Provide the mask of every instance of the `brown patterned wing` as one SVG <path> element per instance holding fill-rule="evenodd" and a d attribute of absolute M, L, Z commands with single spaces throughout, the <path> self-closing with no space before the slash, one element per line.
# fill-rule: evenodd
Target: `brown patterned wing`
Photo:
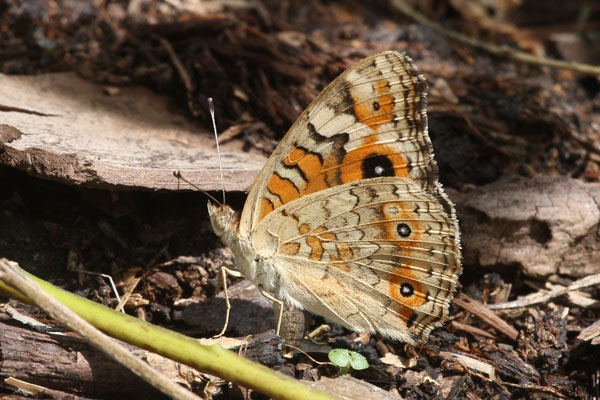
<path fill-rule="evenodd" d="M 449 304 L 455 291 L 461 269 L 459 235 L 455 218 L 447 213 L 437 199 L 412 180 L 389 177 L 382 177 L 348 183 L 306 195 L 271 212 L 259 222 L 252 238 L 252 244 L 257 254 L 276 267 L 281 277 L 279 292 L 274 294 L 296 306 L 326 317 L 357 331 L 370 330 L 406 342 L 413 342 L 427 337 L 431 329 L 440 325 L 447 317 Z"/>
<path fill-rule="evenodd" d="M 399 52 L 384 52 L 367 58 L 348 69 L 329 85 L 303 113 L 289 131 L 268 161 L 251 189 L 241 218 L 240 229 L 242 233 L 251 233 L 258 222 L 274 210 L 305 195 L 350 182 L 385 176 L 410 178 L 424 191 L 430 193 L 444 204 L 447 211 L 452 213 L 452 207 L 445 204 L 445 199 L 437 184 L 438 174 L 427 129 L 426 104 L 426 82 L 410 58 Z"/>

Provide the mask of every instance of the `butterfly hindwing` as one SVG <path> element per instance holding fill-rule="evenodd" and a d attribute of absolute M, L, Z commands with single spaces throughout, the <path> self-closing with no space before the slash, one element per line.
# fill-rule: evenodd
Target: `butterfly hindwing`
<path fill-rule="evenodd" d="M 446 317 L 449 303 L 446 299 L 454 292 L 460 267 L 460 251 L 457 232 L 451 219 L 432 195 L 424 191 L 410 179 L 381 177 L 353 182 L 306 195 L 273 211 L 260 222 L 252 239 L 253 246 L 259 256 L 266 257 L 269 263 L 276 266 L 281 277 L 280 298 L 357 330 L 378 331 L 396 339 L 412 342 L 417 338 L 425 337 L 433 327 L 440 325 Z"/>

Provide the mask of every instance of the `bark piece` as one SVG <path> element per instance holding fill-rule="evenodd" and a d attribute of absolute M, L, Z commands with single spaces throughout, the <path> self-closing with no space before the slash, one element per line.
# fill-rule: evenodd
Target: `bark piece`
<path fill-rule="evenodd" d="M 478 352 L 482 353 L 483 357 L 494 366 L 503 381 L 514 381 L 524 385 L 539 384 L 541 378 L 539 373 L 534 366 L 522 360 L 517 352 L 509 346 L 505 345 L 496 345 L 490 342 L 485 342 L 475 346 Z"/>
<path fill-rule="evenodd" d="M 29 329 L 14 326 L 7 322 L 7 316 L 0 314 L 0 352 L 2 359 L 0 366 L 0 388 L 15 389 L 3 382 L 4 378 L 11 377 L 52 389 L 93 398 L 161 398 L 162 396 L 157 390 L 80 338 L 66 335 L 35 332 Z M 271 330 L 254 336 L 247 336 L 228 347 L 226 340 L 214 341 L 247 358 L 270 367 L 280 367 L 285 363 L 280 350 L 283 340 Z M 171 379 L 192 387 L 205 380 L 207 376 L 190 367 L 145 350 L 120 342 L 134 354 Z"/>
<path fill-rule="evenodd" d="M 454 299 L 454 303 L 466 310 L 472 313 L 485 322 L 507 337 L 513 340 L 516 340 L 518 336 L 518 331 L 502 319 L 495 314 L 484 305 L 476 300 L 470 298 L 462 292 L 460 296 Z"/>
<path fill-rule="evenodd" d="M 318 381 L 310 384 L 310 385 L 319 389 L 324 390 L 335 395 L 342 399 L 370 399 L 393 400 L 401 399 L 401 396 L 393 394 L 369 383 L 355 378 L 349 375 L 345 375 L 338 378 L 331 378 L 323 377 Z"/>
<path fill-rule="evenodd" d="M 600 344 L 600 320 L 598 320 L 591 325 L 583 329 L 579 334 L 577 338 L 581 340 L 587 341 L 591 341 L 591 343 L 595 345 Z"/>
<path fill-rule="evenodd" d="M 457 198 L 458 210 L 463 233 L 464 259 L 466 265 L 491 267 L 501 265 L 519 265 L 527 276 L 544 277 L 558 272 L 575 278 L 600 272 L 600 246 L 597 237 L 600 221 L 600 183 L 584 183 L 565 177 L 542 176 L 531 179 L 517 178 L 501 181 L 478 188 L 471 193 Z"/>
<path fill-rule="evenodd" d="M 0 352 L 2 359 L 0 366 L 0 374 L 3 378 L 12 377 L 49 388 L 83 395 L 88 397 L 121 398 L 154 398 L 161 395 L 158 391 L 125 368 L 107 357 L 100 351 L 90 347 L 86 342 L 79 338 L 65 335 L 53 335 L 35 332 L 5 323 L 0 323 Z M 137 355 L 142 356 L 148 352 L 135 350 Z M 9 386 L 2 384 L 5 388 L 13 389 Z"/>
<path fill-rule="evenodd" d="M 0 112 L 3 120 L 0 126 L 0 163 L 26 171 L 32 175 L 71 184 L 84 184 L 98 188 L 106 187 L 121 189 L 140 188 L 177 190 L 178 182 L 171 173 L 178 168 L 186 178 L 205 190 L 221 190 L 216 151 L 212 134 L 184 116 L 185 110 L 170 110 L 167 98 L 141 87 L 121 87 L 115 96 L 106 95 L 102 86 L 82 80 L 72 73 L 57 73 L 33 76 L 10 76 L 0 74 Z M 260 153 L 243 151 L 241 143 L 232 141 L 221 147 L 226 190 L 247 190 L 266 161 Z"/>

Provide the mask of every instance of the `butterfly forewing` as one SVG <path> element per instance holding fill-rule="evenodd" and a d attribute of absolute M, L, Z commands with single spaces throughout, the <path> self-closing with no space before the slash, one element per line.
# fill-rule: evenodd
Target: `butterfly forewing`
<path fill-rule="evenodd" d="M 242 218 L 242 228 L 251 231 L 257 222 L 273 210 L 304 195 L 353 181 L 382 176 L 410 177 L 426 190 L 430 190 L 437 173 L 429 138 L 426 133 L 427 121 L 425 112 L 426 102 L 426 82 L 410 58 L 398 52 L 385 52 L 366 58 L 346 71 L 330 84 L 299 118 L 268 161 L 249 194 L 249 199 Z"/>

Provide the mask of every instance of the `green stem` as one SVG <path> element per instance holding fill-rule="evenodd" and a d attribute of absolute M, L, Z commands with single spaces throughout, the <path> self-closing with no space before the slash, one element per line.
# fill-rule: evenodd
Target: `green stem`
<path fill-rule="evenodd" d="M 233 353 L 218 345 L 201 345 L 194 339 L 116 311 L 66 291 L 23 271 L 24 274 L 37 283 L 47 292 L 88 322 L 110 336 L 190 366 L 198 370 L 255 390 L 271 397 L 279 399 L 333 399 L 332 395 L 309 387 L 293 379 Z M 31 303 L 26 296 L 0 281 L 0 294 L 11 296 L 25 303 Z"/>

